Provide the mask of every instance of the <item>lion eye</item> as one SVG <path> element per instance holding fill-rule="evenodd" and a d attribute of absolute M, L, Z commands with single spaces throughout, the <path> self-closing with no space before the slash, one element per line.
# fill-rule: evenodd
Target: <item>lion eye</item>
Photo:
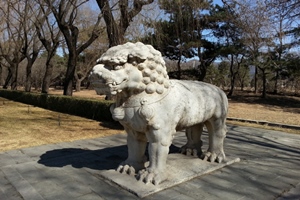
<path fill-rule="evenodd" d="M 106 65 L 103 67 L 109 70 L 113 70 L 114 68 L 114 67 L 107 65 Z"/>

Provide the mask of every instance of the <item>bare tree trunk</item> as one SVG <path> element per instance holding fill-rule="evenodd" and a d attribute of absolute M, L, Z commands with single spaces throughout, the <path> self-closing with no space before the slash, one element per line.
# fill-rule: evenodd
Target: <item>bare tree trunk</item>
<path fill-rule="evenodd" d="M 120 21 L 118 24 L 116 21 L 113 14 L 112 9 L 108 3 L 112 1 L 106 0 L 96 0 L 97 3 L 103 15 L 103 16 L 106 26 L 107 33 L 109 41 L 109 47 L 115 46 L 123 43 L 124 41 L 124 36 L 126 31 L 134 17 L 141 11 L 143 6 L 146 5 L 150 4 L 155 0 L 135 0 L 130 3 L 134 4 L 132 10 L 129 6 L 130 2 L 127 0 L 118 1 L 121 17 L 120 16 Z"/>
<path fill-rule="evenodd" d="M 274 94 L 276 94 L 278 93 L 278 86 L 279 72 L 280 71 L 276 70 L 275 80 L 274 87 L 274 92 L 273 90 Z"/>
<path fill-rule="evenodd" d="M 240 69 L 241 64 L 243 60 L 243 56 L 240 61 L 237 61 L 237 65 L 235 71 L 234 68 L 234 55 L 231 54 L 231 58 L 230 73 L 230 79 L 231 83 L 230 90 L 227 96 L 229 96 L 229 97 L 233 95 L 235 85 L 236 77 Z"/>
<path fill-rule="evenodd" d="M 199 66 L 199 68 L 200 72 L 198 77 L 198 81 L 203 81 L 206 75 L 207 70 L 205 65 L 201 63 Z"/>
<path fill-rule="evenodd" d="M 229 94 L 228 92 L 227 96 L 230 97 L 234 94 L 233 93 L 235 85 L 235 81 L 236 73 L 234 73 L 231 75 L 230 82 L 231 82 Z"/>
<path fill-rule="evenodd" d="M 31 71 L 31 69 L 29 73 L 27 72 L 25 84 L 25 92 L 30 92 L 31 90 L 32 82 Z"/>
<path fill-rule="evenodd" d="M 26 92 L 30 92 L 31 91 L 32 81 L 32 75 L 31 77 L 32 73 L 32 66 L 33 64 L 29 59 L 26 67 L 26 77 L 25 86 L 25 90 Z"/>
<path fill-rule="evenodd" d="M 64 86 L 64 95 L 72 96 L 73 92 L 73 82 L 75 73 L 77 58 L 76 52 L 69 51 L 68 65 L 65 77 Z"/>
<path fill-rule="evenodd" d="M 77 92 L 81 91 L 81 84 L 83 80 L 87 77 L 87 75 L 83 75 L 80 79 L 77 73 L 75 73 L 75 77 L 74 75 L 76 81 L 75 88 L 75 89 Z"/>
<path fill-rule="evenodd" d="M 257 91 L 257 79 L 258 69 L 256 65 L 255 67 L 254 80 L 254 92 L 256 95 Z"/>
<path fill-rule="evenodd" d="M 234 62 L 233 55 L 231 55 L 231 59 L 230 70 L 230 90 L 228 94 L 227 95 L 228 97 L 232 96 L 234 88 L 235 81 L 235 77 L 236 73 L 235 74 L 233 69 L 234 65 Z"/>
<path fill-rule="evenodd" d="M 83 82 L 79 79 L 76 79 L 75 90 L 77 92 L 81 91 L 81 82 Z"/>
<path fill-rule="evenodd" d="M 14 63 L 11 67 L 11 71 L 12 75 L 11 80 L 11 90 L 17 90 L 17 86 L 18 70 L 18 64 Z"/>
<path fill-rule="evenodd" d="M 214 58 L 209 58 L 205 59 L 203 58 L 203 54 L 201 53 L 201 49 L 202 48 L 198 47 L 198 55 L 200 64 L 198 66 L 198 73 L 199 71 L 198 77 L 198 81 L 203 81 L 206 75 L 208 66 L 216 59 Z"/>
<path fill-rule="evenodd" d="M 43 80 L 42 87 L 42 93 L 48 94 L 50 85 L 51 83 L 51 78 L 53 70 L 53 63 L 51 57 L 49 61 L 49 59 L 47 59 L 46 64 L 46 69 Z"/>
<path fill-rule="evenodd" d="M 247 72 L 246 73 L 244 72 L 243 74 L 239 73 L 239 78 L 241 86 L 241 91 L 244 91 L 245 83 L 245 79 Z"/>
<path fill-rule="evenodd" d="M 37 36 L 35 33 L 35 40 L 33 42 L 33 46 L 31 51 L 28 47 L 28 45 L 25 49 L 24 55 L 25 54 L 27 59 L 26 74 L 25 90 L 26 92 L 30 92 L 31 91 L 32 81 L 32 67 L 37 58 L 41 48 L 41 45 L 38 45 L 36 39 L 37 41 Z"/>
<path fill-rule="evenodd" d="M 263 85 L 262 98 L 266 98 L 266 75 L 267 74 L 263 73 Z"/>
<path fill-rule="evenodd" d="M 100 9 L 103 14 L 103 17 L 107 28 L 107 34 L 109 41 L 109 47 L 115 46 L 120 44 L 122 43 L 124 38 L 120 36 L 120 32 L 117 24 L 114 19 L 108 0 L 96 0 Z"/>
<path fill-rule="evenodd" d="M 262 71 L 262 75 L 263 87 L 262 96 L 260 97 L 265 98 L 266 98 L 266 74 L 265 69 L 261 68 L 258 68 Z"/>
<path fill-rule="evenodd" d="M 12 77 L 12 72 L 10 68 L 8 68 L 8 72 L 7 77 L 6 76 L 5 82 L 3 86 L 3 89 L 7 89 L 9 84 Z"/>
<path fill-rule="evenodd" d="M 0 65 L 0 85 L 2 85 L 2 68 L 3 68 L 1 64 Z"/>

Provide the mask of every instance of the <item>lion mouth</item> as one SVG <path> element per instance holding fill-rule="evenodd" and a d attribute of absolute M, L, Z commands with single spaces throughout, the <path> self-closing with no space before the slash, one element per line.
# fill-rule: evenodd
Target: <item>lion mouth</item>
<path fill-rule="evenodd" d="M 118 83 L 115 81 L 111 82 L 107 82 L 106 84 L 110 89 L 110 91 L 112 95 L 116 95 L 118 93 L 122 92 L 122 88 L 121 90 L 120 85 L 121 85 L 128 80 L 125 79 L 123 80 L 122 81 Z"/>

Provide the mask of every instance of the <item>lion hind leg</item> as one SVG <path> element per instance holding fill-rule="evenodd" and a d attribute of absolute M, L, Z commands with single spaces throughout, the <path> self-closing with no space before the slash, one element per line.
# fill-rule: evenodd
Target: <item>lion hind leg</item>
<path fill-rule="evenodd" d="M 201 151 L 202 144 L 201 137 L 203 129 L 203 123 L 202 123 L 186 128 L 186 132 L 187 142 L 184 146 L 181 147 L 180 152 L 189 156 L 192 156 L 190 155 L 197 157 L 202 154 L 202 149 Z"/>
<path fill-rule="evenodd" d="M 226 127 L 225 120 L 223 119 L 213 119 L 215 120 L 210 120 L 205 123 L 206 126 L 209 134 L 209 146 L 207 152 L 203 153 L 201 157 L 204 160 L 212 162 L 216 162 L 221 163 L 226 158 L 225 155 L 223 148 L 223 143 L 226 136 L 227 129 Z"/>

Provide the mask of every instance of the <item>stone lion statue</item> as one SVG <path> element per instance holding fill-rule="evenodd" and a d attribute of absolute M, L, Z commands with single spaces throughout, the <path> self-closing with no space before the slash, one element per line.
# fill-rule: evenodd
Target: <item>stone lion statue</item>
<path fill-rule="evenodd" d="M 180 130 L 185 129 L 187 138 L 187 143 L 181 148 L 181 152 L 185 154 L 197 156 L 204 160 L 212 162 L 222 162 L 225 158 L 223 147 L 223 142 L 227 131 L 225 122 L 228 109 L 228 101 L 224 92 L 217 87 L 203 82 L 182 80 L 170 80 L 167 73 L 165 63 L 160 52 L 156 50 L 151 46 L 139 42 L 137 43 L 128 43 L 110 48 L 97 60 L 97 64 L 93 69 L 90 76 L 91 84 L 97 89 L 108 92 L 116 97 L 116 101 L 110 108 L 113 119 L 119 121 L 124 127 L 127 134 L 128 158 L 120 164 L 116 171 L 123 173 L 132 174 L 136 175 L 138 180 L 141 180 L 146 183 L 152 183 L 156 185 L 167 179 L 167 173 L 166 164 L 170 146 L 175 133 Z M 207 152 L 202 152 L 201 148 L 202 144 L 201 137 L 202 130 L 204 125 L 206 126 L 209 134 L 209 146 Z M 148 141 L 149 160 L 149 166 L 145 167 L 146 158 L 145 153 Z"/>

